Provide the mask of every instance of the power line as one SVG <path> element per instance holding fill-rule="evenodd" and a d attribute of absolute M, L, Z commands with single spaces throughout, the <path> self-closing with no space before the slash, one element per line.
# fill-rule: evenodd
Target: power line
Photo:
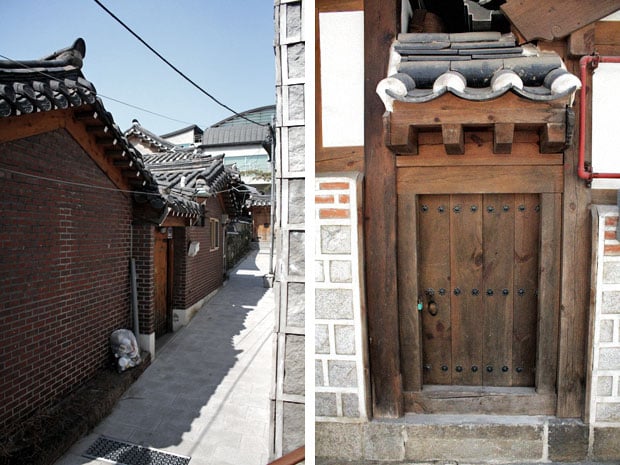
<path fill-rule="evenodd" d="M 103 98 L 153 115 L 173 121 L 185 124 L 193 125 L 194 123 L 175 118 L 150 110 L 144 108 L 97 92 L 96 95 Z M 26 69 L 29 69 L 35 71 L 41 75 L 53 80 L 58 79 L 56 77 L 44 72 L 27 65 L 19 61 L 13 59 L 0 53 L 0 57 L 6 60 L 19 65 Z M 91 90 L 85 86 L 81 86 L 77 81 L 75 85 L 90 92 Z"/>
<path fill-rule="evenodd" d="M 98 5 L 146 47 L 159 58 L 178 74 L 218 105 L 228 110 L 237 116 L 251 123 L 261 126 L 267 127 L 270 124 L 265 124 L 254 121 L 237 112 L 219 100 L 200 86 L 175 66 L 150 45 L 104 5 L 98 0 L 92 0 Z"/>

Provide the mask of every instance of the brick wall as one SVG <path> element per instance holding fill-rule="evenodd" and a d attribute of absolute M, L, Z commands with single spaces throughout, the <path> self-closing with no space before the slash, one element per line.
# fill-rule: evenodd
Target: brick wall
<path fill-rule="evenodd" d="M 154 262 L 155 226 L 151 224 L 136 221 L 133 225 L 133 256 L 136 262 L 136 269 L 138 297 L 138 311 L 140 331 L 141 334 L 150 334 L 155 331 L 154 312 Z"/>
<path fill-rule="evenodd" d="M 367 361 L 365 317 L 363 313 L 363 287 L 361 226 L 358 212 L 361 208 L 361 175 L 353 174 L 335 176 L 316 175 L 315 213 L 315 272 L 315 413 L 318 421 L 332 421 L 344 418 L 355 419 L 366 419 L 368 410 L 367 402 L 368 382 L 366 377 Z"/>
<path fill-rule="evenodd" d="M 0 307 L 0 428 L 10 428 L 10 424 L 26 417 L 37 408 L 48 405 L 87 379 L 108 361 L 108 339 L 112 330 L 128 326 L 130 302 L 129 264 L 131 201 L 128 196 L 115 190 L 113 185 L 75 141 L 63 129 L 0 145 L 0 287 L 2 294 Z M 40 176 L 107 188 L 107 190 L 58 183 L 3 171 L 2 168 Z"/>
<path fill-rule="evenodd" d="M 209 218 L 221 220 L 222 210 L 216 198 L 208 198 L 206 205 L 205 227 L 197 226 L 185 228 L 174 228 L 174 261 L 175 273 L 173 305 L 175 309 L 187 309 L 220 287 L 223 282 L 223 230 L 220 222 L 220 247 L 211 251 L 211 234 Z M 198 254 L 192 258 L 187 255 L 190 242 L 198 241 L 200 245 Z"/>

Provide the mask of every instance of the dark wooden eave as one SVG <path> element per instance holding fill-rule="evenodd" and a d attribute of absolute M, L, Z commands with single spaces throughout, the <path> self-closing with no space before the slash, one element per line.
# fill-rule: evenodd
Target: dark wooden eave
<path fill-rule="evenodd" d="M 526 41 L 541 39 L 550 41 L 565 37 L 576 31 L 609 15 L 620 9 L 620 0 L 509 0 L 500 8 Z"/>

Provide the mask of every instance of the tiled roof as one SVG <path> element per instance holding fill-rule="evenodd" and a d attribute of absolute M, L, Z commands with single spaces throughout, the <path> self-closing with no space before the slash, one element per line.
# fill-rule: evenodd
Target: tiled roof
<path fill-rule="evenodd" d="M 86 47 L 82 38 L 76 40 L 72 46 L 60 50 L 40 60 L 20 61 L 0 60 L 0 125 L 3 118 L 70 108 L 80 109 L 79 117 L 98 138 L 99 143 L 107 150 L 118 153 L 126 169 L 137 174 L 134 178 L 139 179 L 139 185 L 149 191 L 153 186 L 154 180 L 149 171 L 145 169 L 144 162 L 139 152 L 131 145 L 115 122 L 112 116 L 105 108 L 101 99 L 97 97 L 94 85 L 85 78 L 81 71 Z"/>
<path fill-rule="evenodd" d="M 164 139 L 172 137 L 181 134 L 191 131 L 195 132 L 193 133 L 203 134 L 204 131 L 201 128 L 194 124 L 165 134 L 162 134 L 160 137 Z"/>
<path fill-rule="evenodd" d="M 237 194 L 236 189 L 242 185 L 238 171 L 224 165 L 223 160 L 225 155 L 204 155 L 201 149 L 178 149 L 170 151 L 143 155 L 148 170 L 152 173 L 156 180 L 161 194 L 171 203 L 183 204 L 187 208 L 196 212 L 203 207 L 194 200 L 198 197 L 211 196 L 222 193 L 229 214 L 241 212 L 242 201 Z"/>
<path fill-rule="evenodd" d="M 236 145 L 265 144 L 269 137 L 269 128 L 248 122 L 241 124 L 229 125 L 218 127 L 210 127 L 204 130 L 202 144 L 208 146 L 223 146 Z"/>
<path fill-rule="evenodd" d="M 581 86 L 579 79 L 567 71 L 560 57 L 554 52 L 541 51 L 533 45 L 518 46 L 513 35 L 496 32 L 472 32 L 468 33 L 399 33 L 398 40 L 393 44 L 389 76 L 378 84 L 377 91 L 389 111 L 394 100 L 418 103 L 429 101 L 449 92 L 468 100 L 488 100 L 496 98 L 510 91 L 524 98 L 537 101 L 548 101 L 570 96 Z"/>
<path fill-rule="evenodd" d="M 138 120 L 134 119 L 132 122 L 132 127 L 125 131 L 125 136 L 128 137 L 135 136 L 143 142 L 151 145 L 157 147 L 159 151 L 168 150 L 175 150 L 176 145 L 153 133 L 145 128 L 141 126 Z"/>

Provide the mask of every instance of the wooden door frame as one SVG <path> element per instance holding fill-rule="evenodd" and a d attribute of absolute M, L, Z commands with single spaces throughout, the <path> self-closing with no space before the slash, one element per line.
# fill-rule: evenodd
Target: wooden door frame
<path fill-rule="evenodd" d="M 556 389 L 558 350 L 560 265 L 561 217 L 562 196 L 553 180 L 540 178 L 540 185 L 521 193 L 540 193 L 541 204 L 540 247 L 539 263 L 538 334 L 545 336 L 537 338 L 535 388 L 443 388 L 423 389 L 422 376 L 422 330 L 421 319 L 416 307 L 420 293 L 418 288 L 417 231 L 417 209 L 410 206 L 417 204 L 417 196 L 423 194 L 485 193 L 475 178 L 467 175 L 471 167 L 453 167 L 461 179 L 457 191 L 447 192 L 443 183 L 428 183 L 410 182 L 411 178 L 416 179 L 420 174 L 420 168 L 401 168 L 397 171 L 398 201 L 397 257 L 411 257 L 397 262 L 398 306 L 398 322 L 402 363 L 410 363 L 417 367 L 410 391 L 402 391 L 404 410 L 408 412 L 441 413 L 458 413 L 548 415 L 556 415 Z M 514 194 L 513 184 L 499 183 L 492 190 L 495 194 Z M 401 343 L 404 333 L 417 334 L 418 338 L 406 345 Z M 562 176 L 562 166 L 557 166 L 555 176 Z M 456 390 L 460 395 L 454 396 Z"/>

